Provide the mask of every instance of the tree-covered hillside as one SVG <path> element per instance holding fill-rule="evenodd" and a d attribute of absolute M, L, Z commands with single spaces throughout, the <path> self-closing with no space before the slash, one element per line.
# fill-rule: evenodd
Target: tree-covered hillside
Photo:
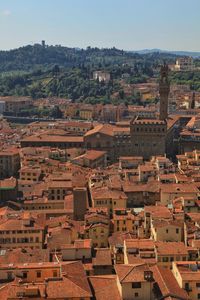
<path fill-rule="evenodd" d="M 125 73 L 126 80 L 129 84 L 145 82 L 153 76 L 157 76 L 158 67 L 164 60 L 169 63 L 175 63 L 175 56 L 170 54 L 152 53 L 140 55 L 136 53 L 128 52 L 114 48 L 108 49 L 91 48 L 83 49 L 70 48 L 59 46 L 44 46 L 37 44 L 33 46 L 30 45 L 9 51 L 0 51 L 0 96 L 15 95 L 30 96 L 34 98 L 54 96 L 70 98 L 74 101 L 82 101 L 91 103 L 101 101 L 107 101 L 111 95 L 118 93 L 124 100 L 124 94 L 120 82 Z M 109 83 L 99 82 L 92 79 L 93 72 L 97 70 L 103 70 L 109 72 L 111 76 L 111 80 Z"/>
<path fill-rule="evenodd" d="M 85 49 L 70 48 L 61 46 L 43 46 L 39 44 L 35 44 L 34 46 L 29 45 L 12 50 L 6 51 L 0 51 L 0 72 L 19 71 L 30 71 L 34 70 L 39 67 L 46 68 L 52 67 L 56 64 L 62 67 L 78 67 L 82 64 L 93 67 L 108 67 L 111 65 L 120 65 L 128 63 L 130 64 L 151 62 L 152 65 L 157 64 L 164 59 L 171 62 L 174 61 L 174 55 L 168 54 L 153 53 L 142 55 L 136 53 L 128 52 L 114 48 L 106 49 L 93 48 L 89 47 Z"/>

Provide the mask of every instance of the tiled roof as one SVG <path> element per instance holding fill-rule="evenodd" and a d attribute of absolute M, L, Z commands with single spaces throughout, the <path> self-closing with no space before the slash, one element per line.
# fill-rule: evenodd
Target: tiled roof
<path fill-rule="evenodd" d="M 151 267 L 151 269 L 153 272 L 154 279 L 160 290 L 163 297 L 163 299 L 167 299 L 164 297 L 168 296 L 168 297 L 172 296 L 172 298 L 183 300 L 189 299 L 189 297 L 187 293 L 184 289 L 180 288 L 171 270 L 164 268 L 166 269 L 156 266 Z"/>
<path fill-rule="evenodd" d="M 144 271 L 148 271 L 150 270 L 148 266 L 144 264 L 135 264 L 131 265 L 115 265 L 115 270 L 121 284 L 125 283 L 140 282 L 144 282 L 146 281 L 144 277 Z"/>
<path fill-rule="evenodd" d="M 96 300 L 103 300 L 107 299 L 112 300 L 122 300 L 122 298 L 118 289 L 116 275 L 102 275 L 100 276 L 90 276 L 89 279 L 94 291 L 95 297 Z"/>
<path fill-rule="evenodd" d="M 180 242 L 166 242 L 158 241 L 160 242 L 156 242 L 155 245 L 156 251 L 158 255 L 188 255 L 187 247 L 186 247 L 184 243 Z"/>
<path fill-rule="evenodd" d="M 96 266 L 112 266 L 111 253 L 110 249 L 108 248 L 98 248 L 96 253 L 96 257 L 93 260 L 93 265 Z"/>

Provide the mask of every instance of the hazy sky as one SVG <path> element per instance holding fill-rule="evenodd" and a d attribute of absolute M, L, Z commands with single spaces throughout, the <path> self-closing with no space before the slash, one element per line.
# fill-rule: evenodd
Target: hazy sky
<path fill-rule="evenodd" d="M 85 47 L 89 46 L 106 47 L 115 47 L 129 50 L 149 48 L 157 48 L 173 50 L 187 50 L 200 51 L 200 0 L 0 0 L 0 49 L 8 49 L 38 42 L 44 39 L 47 44 L 60 44 L 71 47 Z"/>

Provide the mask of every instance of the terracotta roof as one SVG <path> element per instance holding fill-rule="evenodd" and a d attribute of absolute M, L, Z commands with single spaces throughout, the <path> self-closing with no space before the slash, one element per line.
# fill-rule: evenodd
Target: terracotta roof
<path fill-rule="evenodd" d="M 87 279 L 84 269 L 83 264 L 79 261 L 73 261 L 75 262 L 62 263 L 62 271 L 65 277 L 72 281 L 75 284 L 82 290 L 84 291 L 85 295 L 88 294 L 84 297 L 92 297 L 89 285 Z M 80 296 L 78 297 L 83 297 L 84 296 Z M 66 287 L 68 287 L 67 284 Z M 79 296 L 75 296 L 77 297 Z M 70 299 L 70 296 L 69 297 Z"/>
<path fill-rule="evenodd" d="M 0 156 L 8 156 L 19 155 L 19 149 L 17 148 L 9 147 L 11 148 L 2 149 L 4 150 L 0 151 Z"/>
<path fill-rule="evenodd" d="M 102 275 L 100 276 L 90 276 L 89 279 L 94 291 L 95 297 L 96 300 L 103 300 L 107 299 L 114 300 L 122 300 L 117 284 L 117 280 L 116 275 Z"/>
<path fill-rule="evenodd" d="M 187 215 L 191 220 L 195 222 L 199 222 L 200 220 L 200 215 L 197 211 L 197 213 L 187 213 Z"/>
<path fill-rule="evenodd" d="M 156 182 L 152 181 L 145 184 L 139 184 L 127 182 L 123 184 L 123 189 L 125 193 L 132 192 L 146 192 L 159 193 L 160 189 L 160 184 L 157 180 Z"/>
<path fill-rule="evenodd" d="M 185 261 L 181 262 L 182 261 L 178 262 L 173 262 L 177 267 L 180 274 L 182 278 L 182 280 L 187 282 L 190 281 L 194 281 L 194 282 L 198 281 L 199 283 L 200 279 L 200 267 L 198 262 L 194 261 Z"/>
<path fill-rule="evenodd" d="M 125 283 L 140 282 L 144 282 L 146 281 L 144 277 L 144 271 L 148 271 L 150 270 L 148 266 L 144 264 L 127 265 L 122 265 L 115 265 L 115 270 L 121 284 Z"/>
<path fill-rule="evenodd" d="M 18 248 L 16 249 L 5 249 L 7 250 L 1 249 L 0 252 L 0 264 L 10 264 L 10 263 L 14 264 L 23 263 L 44 262 L 48 262 L 50 258 L 49 255 L 49 250 L 47 249 L 34 249 L 28 248 L 24 249 Z"/>
<path fill-rule="evenodd" d="M 163 227 L 167 227 L 171 226 L 184 228 L 183 227 L 183 222 L 181 222 L 178 220 L 172 220 L 160 219 L 156 219 L 155 221 L 154 219 L 152 223 L 153 227 L 157 228 L 160 227 L 160 228 Z"/>
<path fill-rule="evenodd" d="M 101 125 L 97 125 L 94 129 L 89 130 L 85 135 L 86 136 L 88 136 L 99 133 L 112 136 L 115 134 L 113 132 L 114 126 L 107 124 L 99 124 Z"/>
<path fill-rule="evenodd" d="M 112 190 L 107 187 L 104 187 L 100 188 L 92 189 L 92 198 L 96 200 L 101 199 L 109 198 L 118 200 L 123 199 L 127 199 L 127 197 L 124 192 L 117 190 Z"/>
<path fill-rule="evenodd" d="M 155 245 L 156 251 L 158 255 L 188 255 L 188 253 L 187 248 L 183 242 L 166 242 L 158 241 L 160 242 L 156 242 Z"/>
<path fill-rule="evenodd" d="M 0 229 L 1 231 L 6 230 L 38 230 L 44 230 L 44 227 L 39 226 L 38 224 L 34 222 L 34 223 L 29 226 L 26 226 L 22 218 L 20 218 L 10 219 L 12 218 L 5 220 L 4 221 L 0 223 Z"/>
<path fill-rule="evenodd" d="M 189 299 L 189 297 L 186 291 L 185 290 L 180 288 L 173 274 L 170 269 L 163 268 L 156 266 L 154 266 L 150 268 L 153 272 L 154 279 L 159 287 L 161 293 L 163 297 L 163 299 L 168 299 L 165 297 L 171 297 L 173 298 L 182 300 Z"/>
<path fill-rule="evenodd" d="M 38 135 L 40 136 L 34 135 L 26 137 L 21 141 L 24 142 L 49 142 L 70 143 L 76 142 L 79 143 L 83 143 L 83 137 L 79 136 L 65 136 L 51 135 L 47 135 L 43 134 L 45 135 Z"/>
<path fill-rule="evenodd" d="M 93 265 L 96 266 L 112 266 L 111 254 L 111 250 L 108 248 L 98 248 L 96 252 L 96 256 L 97 257 L 93 258 Z"/>
<path fill-rule="evenodd" d="M 112 248 L 112 246 L 116 246 L 118 245 L 123 246 L 124 242 L 124 240 L 128 239 L 135 238 L 135 235 L 133 233 L 129 232 L 121 233 L 123 232 L 116 232 L 112 234 L 108 239 L 109 243 Z"/>
<path fill-rule="evenodd" d="M 86 159 L 91 160 L 95 160 L 99 158 L 104 156 L 106 153 L 105 151 L 89 150 L 87 152 L 79 156 L 75 157 L 75 160 L 83 158 Z"/>
<path fill-rule="evenodd" d="M 92 295 L 90 290 L 89 289 L 89 284 L 88 287 L 86 290 L 83 286 L 82 288 L 81 281 L 82 283 L 83 279 L 79 281 L 81 282 L 79 284 L 77 278 L 75 282 L 74 282 L 73 278 L 63 277 L 62 280 L 58 281 L 50 281 L 48 282 L 46 291 L 49 298 L 57 299 L 70 298 L 90 298 Z"/>
<path fill-rule="evenodd" d="M 152 218 L 163 218 L 170 219 L 172 218 L 172 214 L 170 210 L 166 207 L 161 205 L 156 205 L 158 206 L 146 206 L 144 207 L 144 211 L 145 213 L 148 212 L 151 214 Z"/>
<path fill-rule="evenodd" d="M 154 265 L 158 263 L 157 262 L 156 258 L 152 258 L 142 257 L 142 258 L 139 256 L 135 256 L 135 254 L 127 254 L 128 264 L 148 264 L 150 267 L 150 265 Z"/>
<path fill-rule="evenodd" d="M 0 180 L 0 190 L 4 190 L 15 189 L 17 185 L 17 181 L 16 178 L 12 177 L 11 178 L 2 180 Z"/>
<path fill-rule="evenodd" d="M 154 241 L 149 239 L 150 240 L 146 239 L 126 239 L 125 242 L 127 250 L 130 249 L 154 249 L 155 242 Z"/>
<path fill-rule="evenodd" d="M 162 184 L 161 187 L 161 192 L 166 193 L 198 193 L 199 191 L 195 185 L 196 184 L 191 183 L 177 184 L 171 183 L 173 184 Z"/>

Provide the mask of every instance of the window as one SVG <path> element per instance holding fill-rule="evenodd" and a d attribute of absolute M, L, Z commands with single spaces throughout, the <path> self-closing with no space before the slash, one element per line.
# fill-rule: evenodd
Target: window
<path fill-rule="evenodd" d="M 189 290 L 189 283 L 185 283 L 185 290 Z"/>
<path fill-rule="evenodd" d="M 168 257 L 163 257 L 163 262 L 168 262 Z"/>
<path fill-rule="evenodd" d="M 200 288 L 200 283 L 196 283 L 196 287 Z"/>
<path fill-rule="evenodd" d="M 53 272 L 53 277 L 57 277 L 57 271 L 55 269 Z"/>
<path fill-rule="evenodd" d="M 180 229 L 176 228 L 176 234 L 179 234 L 179 230 Z"/>
<path fill-rule="evenodd" d="M 200 299 L 200 293 L 198 293 L 198 299 Z"/>
<path fill-rule="evenodd" d="M 37 278 L 41 278 L 41 271 L 37 271 L 36 274 Z"/>
<path fill-rule="evenodd" d="M 132 284 L 132 288 L 141 288 L 141 282 L 133 282 Z"/>
<path fill-rule="evenodd" d="M 23 272 L 22 275 L 22 276 L 24 279 L 27 278 L 27 272 Z"/>
<path fill-rule="evenodd" d="M 8 280 L 12 280 L 13 278 L 13 273 L 12 272 L 8 272 L 7 274 L 7 278 Z"/>
<path fill-rule="evenodd" d="M 168 233 L 168 229 L 166 229 L 166 233 Z"/>
<path fill-rule="evenodd" d="M 138 297 L 140 295 L 137 293 L 135 293 L 135 297 Z"/>

